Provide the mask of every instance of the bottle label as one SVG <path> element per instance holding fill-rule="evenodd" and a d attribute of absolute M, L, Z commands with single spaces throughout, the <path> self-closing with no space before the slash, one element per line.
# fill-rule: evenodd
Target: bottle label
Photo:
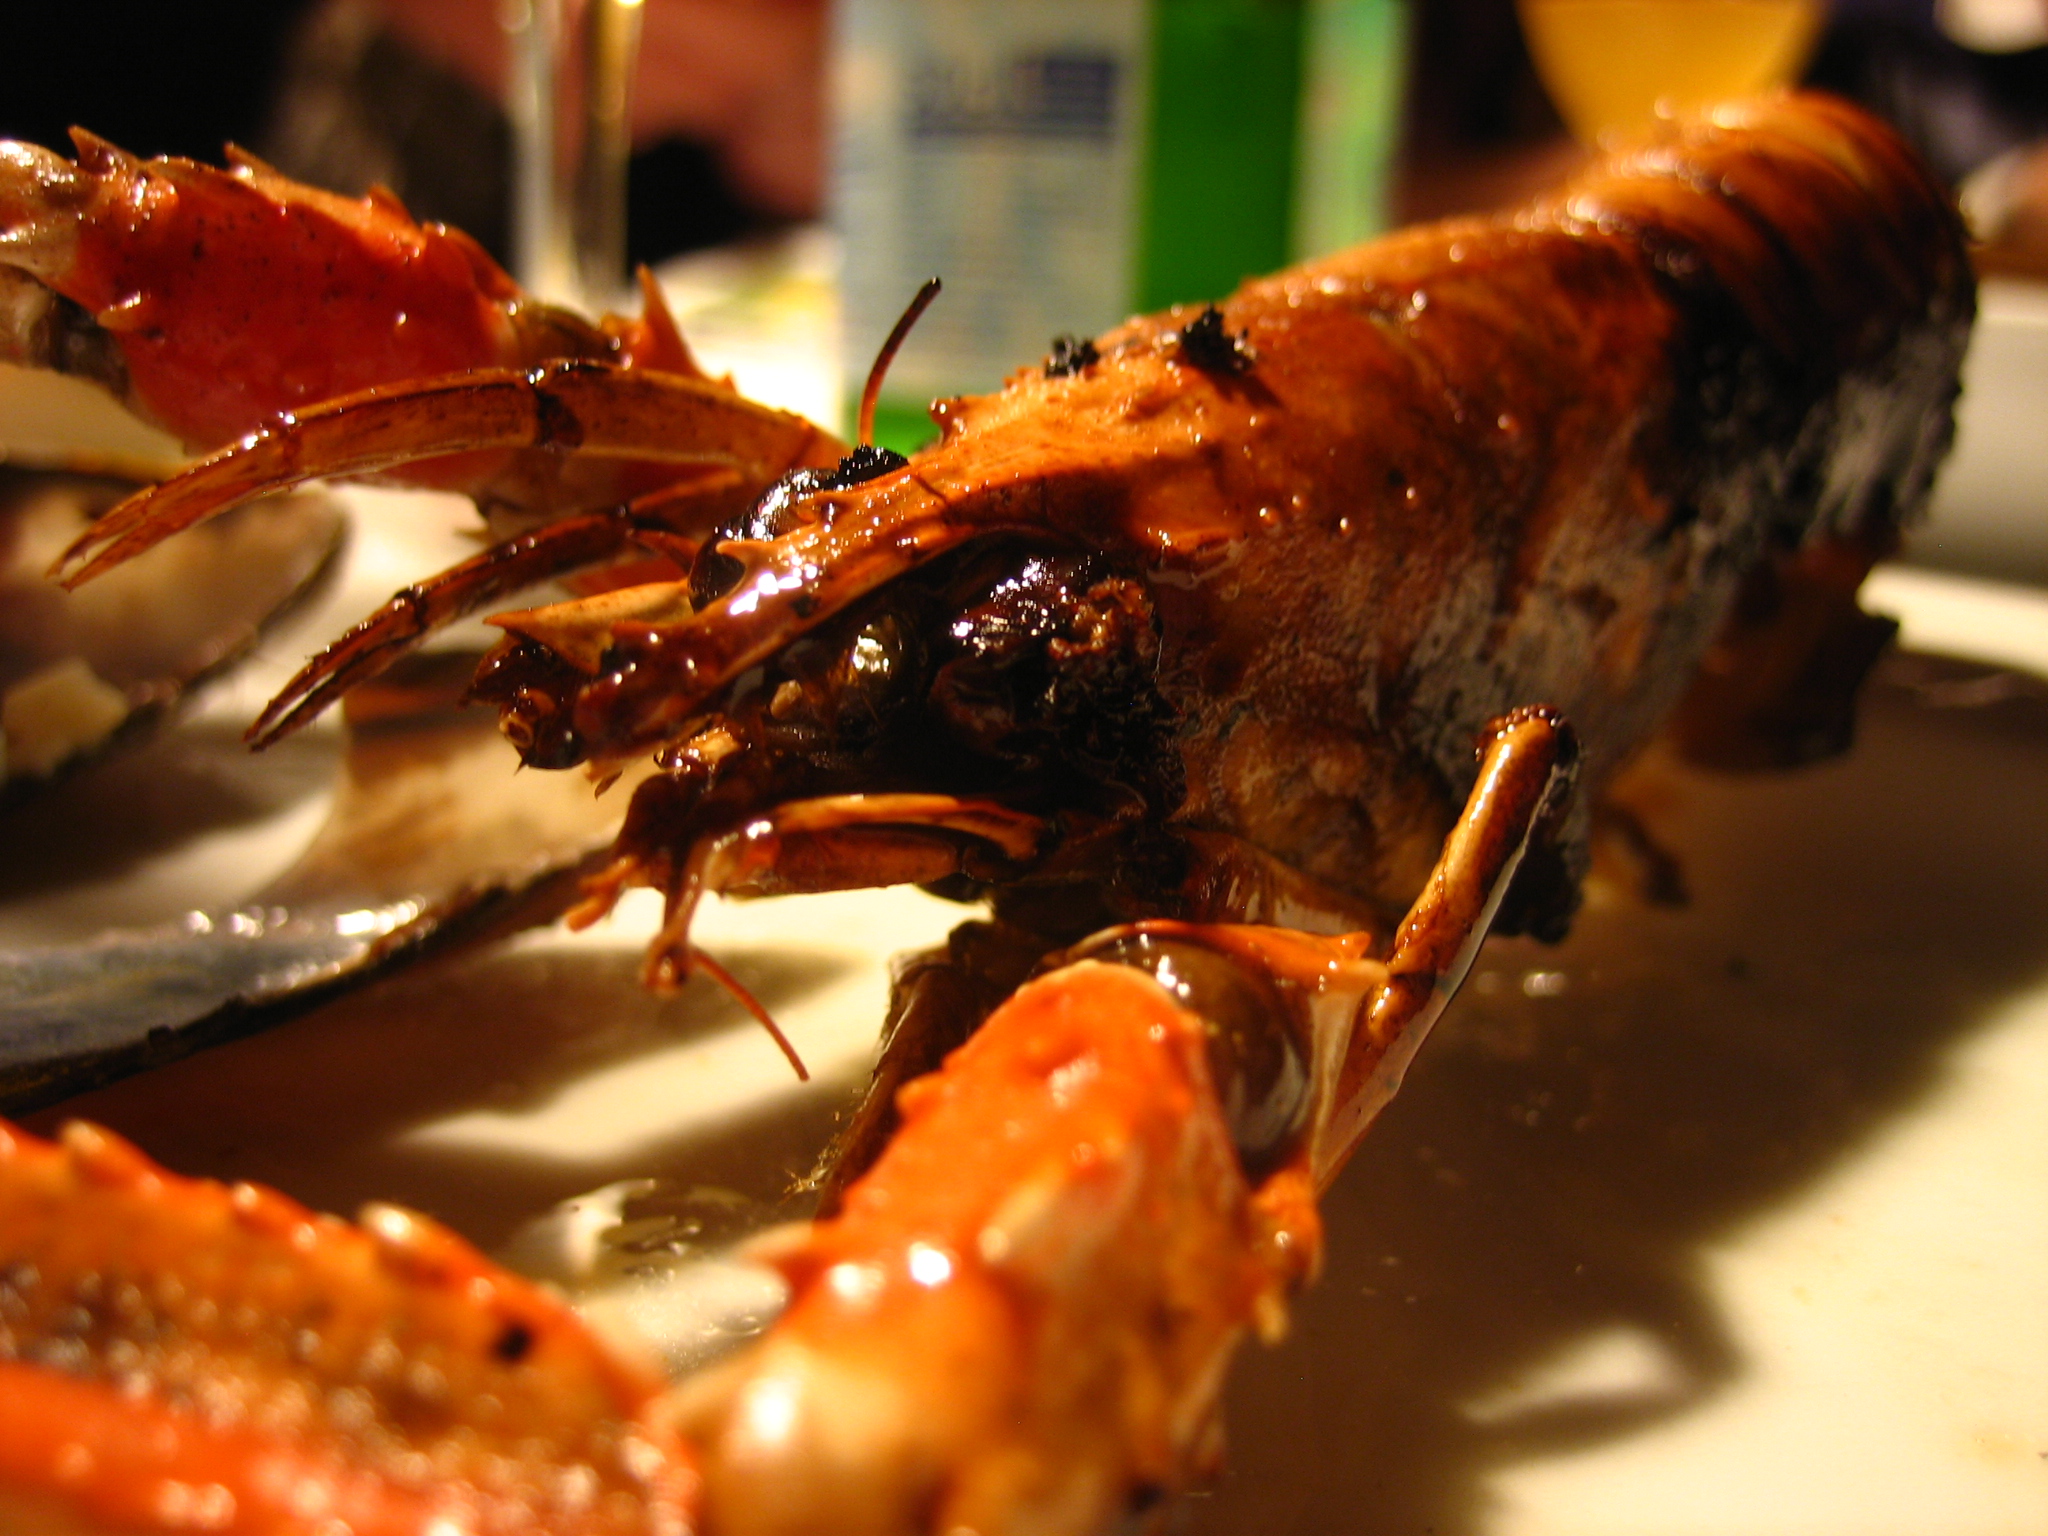
<path fill-rule="evenodd" d="M 837 221 L 846 241 L 843 284 L 849 378 L 858 377 L 884 334 L 926 276 L 940 275 L 946 290 L 913 332 L 888 374 L 891 401 L 993 389 L 1006 371 L 1039 356 L 1059 329 L 1090 333 L 1116 322 L 1126 309 L 1143 84 L 1145 6 L 1141 0 L 1041 0 L 1003 5 L 978 0 L 855 0 L 839 7 Z"/>
<path fill-rule="evenodd" d="M 924 406 L 935 397 L 995 390 L 1008 372 L 1043 356 L 1055 334 L 1093 335 L 1136 311 L 1223 296 L 1245 278 L 1363 237 L 1380 227 L 1400 77 L 1402 0 L 846 0 L 835 9 L 835 218 L 843 237 L 844 361 L 853 399 L 876 347 L 921 282 L 937 274 L 947 286 L 891 365 L 877 435 L 900 448 L 930 434 Z"/>

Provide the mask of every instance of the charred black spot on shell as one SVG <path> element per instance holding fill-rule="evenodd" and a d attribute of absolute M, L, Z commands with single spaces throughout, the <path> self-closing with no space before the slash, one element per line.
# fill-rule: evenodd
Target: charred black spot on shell
<path fill-rule="evenodd" d="M 1295 1148 L 1307 1122 L 1311 1085 L 1305 1037 L 1295 1006 L 1270 977 L 1231 954 L 1189 937 L 1143 932 L 1114 937 L 1079 957 L 1130 966 L 1150 976 L 1204 1022 L 1212 1081 L 1246 1176 L 1256 1183 L 1280 1167 Z"/>
<path fill-rule="evenodd" d="M 862 484 L 903 467 L 909 460 L 890 449 L 866 443 L 848 453 L 833 470 L 801 469 L 785 474 L 745 513 L 718 526 L 701 547 L 691 570 L 690 593 L 693 605 L 700 610 L 730 593 L 744 577 L 745 565 L 720 547 L 734 541 L 765 542 L 785 536 L 806 521 L 800 505 L 812 495 Z"/>
<path fill-rule="evenodd" d="M 1132 1484 L 1126 1499 L 1126 1512 L 1132 1521 L 1146 1522 L 1154 1511 L 1169 1497 L 1169 1489 L 1162 1484 L 1147 1479 Z"/>
<path fill-rule="evenodd" d="M 1237 376 L 1249 371 L 1256 358 L 1243 333 L 1231 333 L 1225 327 L 1221 310 L 1210 304 L 1178 333 L 1179 350 L 1189 363 L 1206 372 Z"/>
<path fill-rule="evenodd" d="M 864 442 L 850 451 L 830 473 L 821 489 L 842 489 L 878 478 L 906 465 L 909 461 L 904 455 L 888 448 Z"/>
<path fill-rule="evenodd" d="M 532 1329 L 522 1322 L 512 1321 L 504 1326 L 493 1341 L 490 1351 L 497 1360 L 508 1365 L 519 1363 L 530 1353 L 536 1341 Z"/>
<path fill-rule="evenodd" d="M 1060 334 L 1053 339 L 1050 355 L 1044 366 L 1044 376 L 1050 379 L 1073 376 L 1099 361 L 1100 353 L 1093 341 L 1070 334 Z"/>

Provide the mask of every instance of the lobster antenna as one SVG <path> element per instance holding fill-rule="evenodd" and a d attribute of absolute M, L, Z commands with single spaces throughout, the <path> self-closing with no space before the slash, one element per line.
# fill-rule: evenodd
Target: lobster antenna
<path fill-rule="evenodd" d="M 703 970 L 765 1029 L 789 1062 L 799 1080 L 808 1082 L 810 1076 L 804 1063 L 792 1043 L 767 1010 L 733 974 L 706 952 L 692 946 L 688 954 L 691 967 Z"/>
<path fill-rule="evenodd" d="M 933 276 L 922 285 L 882 344 L 872 365 L 862 392 L 857 425 L 859 446 L 872 446 L 874 414 L 881 387 L 889 367 L 912 327 L 939 294 L 942 285 L 939 277 Z"/>

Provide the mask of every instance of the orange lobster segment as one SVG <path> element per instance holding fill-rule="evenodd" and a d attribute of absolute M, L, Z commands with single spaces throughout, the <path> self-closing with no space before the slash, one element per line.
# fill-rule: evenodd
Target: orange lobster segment
<path fill-rule="evenodd" d="M 722 385 L 697 378 L 568 360 L 523 371 L 479 369 L 329 400 L 254 433 L 163 485 L 136 494 L 102 517 L 63 557 L 65 584 L 77 584 L 152 547 L 166 537 L 242 503 L 316 478 L 373 474 L 430 460 L 462 463 L 498 451 L 536 450 L 557 471 L 548 477 L 562 490 L 561 455 L 571 448 L 595 458 L 638 462 L 657 485 L 689 474 L 738 468 L 749 486 L 764 485 L 788 469 L 836 456 L 837 442 L 798 416 L 753 404 Z"/>
<path fill-rule="evenodd" d="M 646 1420 L 658 1382 L 607 1354 L 563 1306 L 529 1284 L 495 1269 L 444 1228 L 394 1208 L 372 1208 L 361 1229 L 310 1212 L 274 1192 L 173 1177 L 107 1132 L 74 1125 L 57 1146 L 0 1125 L 0 1483 L 12 1500 L 0 1516 L 23 1519 L 48 1506 L 120 1526 L 258 1533 L 346 1528 L 361 1536 L 426 1536 L 427 1532 L 684 1533 L 696 1478 L 674 1441 Z"/>
<path fill-rule="evenodd" d="M 583 359 L 683 378 L 729 401 L 733 391 L 704 378 L 647 272 L 641 274 L 642 315 L 591 320 L 527 297 L 470 237 L 437 224 L 420 225 L 383 190 L 355 200 L 299 185 L 231 147 L 226 171 L 174 157 L 144 161 L 76 129 L 77 162 L 32 145 L 0 142 L 0 360 L 72 373 L 111 390 L 133 413 L 162 426 L 196 450 L 209 450 L 289 422 L 310 407 L 336 398 L 458 374 Z M 647 493 L 677 478 L 660 452 L 567 469 L 558 453 L 500 446 L 332 466 L 326 473 L 358 473 L 459 492 L 531 518 L 603 506 Z M 429 405 L 413 433 L 433 433 Z M 761 486 L 785 466 L 762 467 Z"/>
<path fill-rule="evenodd" d="M 1209 1083 L 1202 1022 L 1137 971 L 1087 962 L 1028 985 L 936 1073 L 902 1090 L 903 1130 L 879 1163 L 849 1191 L 843 1214 L 764 1251 L 793 1285 L 791 1306 L 761 1349 L 686 1390 L 680 1416 L 707 1456 L 707 1523 L 719 1533 L 1093 1530 L 1135 1490 L 1163 1491 L 1186 1481 L 1190 1451 L 1215 1451 L 1214 1399 L 1229 1349 L 1257 1315 L 1278 1326 L 1284 1294 L 1312 1268 L 1320 1234 L 1310 1207 L 1291 1204 L 1277 1220 L 1254 1202 Z"/>
<path fill-rule="evenodd" d="M 489 366 L 518 366 L 554 356 L 590 354 L 686 374 L 697 370 L 664 313 L 599 328 L 532 302 L 471 238 L 442 225 L 420 225 L 386 192 L 351 200 L 294 183 L 246 154 L 233 153 L 227 171 L 181 159 L 140 160 L 83 131 L 75 131 L 77 163 L 31 145 L 9 144 L 0 155 L 0 227 L 7 263 L 78 306 L 110 339 L 125 366 L 130 404 L 194 447 L 218 447 L 285 411 L 379 384 Z"/>
<path fill-rule="evenodd" d="M 190 1414 L 133 1395 L 117 1385 L 73 1380 L 36 1367 L 0 1363 L 0 1477 L 12 1490 L 44 1488 L 49 1499 L 20 1495 L 0 1500 L 0 1528 L 48 1533 L 79 1529 L 71 1513 L 91 1522 L 87 1529 L 191 1529 L 280 1536 L 329 1523 L 359 1536 L 417 1536 L 461 1516 L 461 1502 L 442 1493 L 405 1490 L 293 1443 L 256 1433 L 210 1429 Z"/>

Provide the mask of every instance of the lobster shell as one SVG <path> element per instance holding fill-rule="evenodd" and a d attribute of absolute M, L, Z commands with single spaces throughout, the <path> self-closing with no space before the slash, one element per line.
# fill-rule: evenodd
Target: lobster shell
<path fill-rule="evenodd" d="M 772 693 L 783 651 L 971 543 L 1086 551 L 1135 572 L 1158 619 L 1155 689 L 1170 721 L 1149 812 L 1176 832 L 1224 834 L 1369 909 L 1397 913 L 1416 890 L 1473 781 L 1472 744 L 1504 710 L 1540 701 L 1573 722 L 1594 789 L 1671 715 L 1703 664 L 1721 691 L 1683 715 L 1697 756 L 1798 758 L 1839 746 L 1847 696 L 1888 629 L 1856 613 L 1855 585 L 1922 505 L 1946 446 L 1975 290 L 1950 198 L 1889 130 L 1844 103 L 1799 96 L 1730 107 L 1600 163 L 1554 196 L 1512 214 L 1424 228 L 1247 284 L 1210 313 L 1187 308 L 1129 322 L 1072 359 L 1015 374 L 998 394 L 938 403 L 942 439 L 895 472 L 809 494 L 795 528 L 743 545 L 745 578 L 712 602 L 688 586 L 500 617 L 514 634 L 557 655 L 579 698 L 562 712 L 593 762 L 677 741 L 763 667 Z M 779 771 L 768 803 L 824 792 L 949 788 L 916 777 L 940 709 L 854 784 Z M 1513 924 L 1554 935 L 1569 916 L 1583 810 L 1547 892 L 1528 895 Z M 652 815 L 675 851 L 715 826 Z M 507 700 L 521 679 L 479 691 Z"/>

